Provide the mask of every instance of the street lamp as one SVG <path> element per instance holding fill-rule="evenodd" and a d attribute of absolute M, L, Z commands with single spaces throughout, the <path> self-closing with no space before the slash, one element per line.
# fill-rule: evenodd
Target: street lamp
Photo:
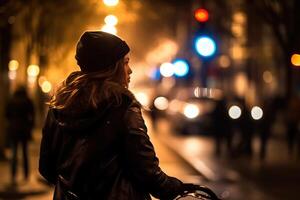
<path fill-rule="evenodd" d="M 34 83 L 35 83 L 36 79 L 39 74 L 40 70 L 39 66 L 37 65 L 31 64 L 33 65 L 29 65 L 27 69 L 28 81 L 31 85 L 32 87 Z"/>
<path fill-rule="evenodd" d="M 12 60 L 9 62 L 8 69 L 9 67 L 8 76 L 10 80 L 12 80 L 16 79 L 17 74 L 17 70 L 19 66 L 19 62 L 16 60 Z"/>
<path fill-rule="evenodd" d="M 9 71 L 16 71 L 17 70 L 19 66 L 19 62 L 16 60 L 11 60 L 9 63 L 9 67 L 8 65 Z"/>
<path fill-rule="evenodd" d="M 30 65 L 29 65 L 27 69 L 27 72 L 28 76 L 35 77 L 37 77 L 39 73 L 40 70 L 38 65 L 32 65 L 34 64 Z"/>
<path fill-rule="evenodd" d="M 52 84 L 48 81 L 44 81 L 41 86 L 41 88 L 42 92 L 47 93 L 49 93 L 52 89 Z"/>
<path fill-rule="evenodd" d="M 104 20 L 106 24 L 110 26 L 114 26 L 117 25 L 118 21 L 118 18 L 116 16 L 112 15 L 107 15 L 109 16 L 106 16 Z"/>
<path fill-rule="evenodd" d="M 291 58 L 291 63 L 295 66 L 300 66 L 300 54 L 293 54 Z"/>
<path fill-rule="evenodd" d="M 119 3 L 119 0 L 103 0 L 103 1 L 105 5 L 110 7 L 115 6 Z"/>
<path fill-rule="evenodd" d="M 106 24 L 101 28 L 101 32 L 102 31 L 116 35 L 117 34 L 117 30 L 115 26 L 111 26 Z"/>

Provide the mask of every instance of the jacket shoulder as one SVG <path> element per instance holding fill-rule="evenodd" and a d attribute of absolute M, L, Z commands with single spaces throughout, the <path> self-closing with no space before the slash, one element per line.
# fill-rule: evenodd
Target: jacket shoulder
<path fill-rule="evenodd" d="M 136 132 L 136 131 L 145 133 L 147 132 L 147 128 L 144 121 L 141 110 L 142 107 L 140 103 L 135 99 L 131 99 L 131 101 L 127 108 L 123 119 L 126 127 L 127 127 L 127 130 Z"/>

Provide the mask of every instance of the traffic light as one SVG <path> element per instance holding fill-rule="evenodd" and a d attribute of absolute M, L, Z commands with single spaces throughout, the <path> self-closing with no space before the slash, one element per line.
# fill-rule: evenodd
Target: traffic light
<path fill-rule="evenodd" d="M 210 37 L 206 35 L 199 35 L 201 36 L 197 36 L 195 40 L 195 47 L 196 51 L 200 56 L 205 57 L 209 57 L 214 55 L 216 51 L 216 44 L 214 40 Z"/>
<path fill-rule="evenodd" d="M 208 58 L 212 57 L 215 53 L 217 48 L 216 43 L 213 38 L 212 35 L 213 34 L 210 30 L 209 23 L 209 18 L 210 18 L 208 10 L 207 10 L 203 8 L 197 8 L 194 13 L 194 17 L 197 22 L 195 34 L 194 47 L 198 55 L 202 57 L 203 58 Z"/>
<path fill-rule="evenodd" d="M 196 10 L 194 16 L 197 21 L 201 23 L 207 22 L 209 18 L 209 14 L 207 10 L 202 8 L 200 8 Z"/>

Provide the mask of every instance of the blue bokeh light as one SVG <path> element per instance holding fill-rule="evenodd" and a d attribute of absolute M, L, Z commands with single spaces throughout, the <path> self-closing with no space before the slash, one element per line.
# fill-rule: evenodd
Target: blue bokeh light
<path fill-rule="evenodd" d="M 160 79 L 161 77 L 160 73 L 159 68 L 154 68 L 151 70 L 150 77 L 151 79 L 156 81 Z"/>
<path fill-rule="evenodd" d="M 189 71 L 189 65 L 187 61 L 180 59 L 178 59 L 173 62 L 174 70 L 175 75 L 179 77 L 182 77 L 187 75 Z"/>
<path fill-rule="evenodd" d="M 208 36 L 207 36 L 204 35 L 197 38 L 196 37 L 195 46 L 196 50 L 198 54 L 204 57 L 208 57 L 213 55 L 216 51 L 216 44 L 214 40 Z"/>

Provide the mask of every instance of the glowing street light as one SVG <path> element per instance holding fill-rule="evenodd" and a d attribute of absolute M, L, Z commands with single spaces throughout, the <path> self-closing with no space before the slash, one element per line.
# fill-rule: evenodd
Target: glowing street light
<path fill-rule="evenodd" d="M 106 24 L 110 26 L 114 26 L 117 25 L 118 21 L 118 18 L 116 16 L 112 15 L 107 15 L 109 16 L 106 16 L 104 20 Z"/>
<path fill-rule="evenodd" d="M 293 54 L 291 58 L 291 63 L 295 66 L 300 66 L 300 54 Z"/>
<path fill-rule="evenodd" d="M 12 60 L 9 62 L 8 69 L 9 67 L 9 71 L 16 71 L 17 70 L 19 66 L 19 62 L 16 60 Z"/>
<path fill-rule="evenodd" d="M 103 0 L 103 1 L 105 5 L 110 7 L 115 6 L 119 3 L 119 0 Z"/>
<path fill-rule="evenodd" d="M 29 65 L 27 69 L 27 75 L 31 77 L 37 77 L 40 71 L 39 66 L 37 65 L 32 65 L 34 64 L 30 65 Z"/>
<path fill-rule="evenodd" d="M 44 81 L 42 84 L 41 88 L 42 90 L 42 92 L 47 93 L 49 93 L 50 92 L 52 88 L 52 84 L 48 81 Z"/>
<path fill-rule="evenodd" d="M 101 28 L 101 32 L 102 31 L 112 34 L 116 35 L 117 34 L 117 30 L 115 26 L 111 26 L 106 24 L 107 25 L 105 25 Z"/>

